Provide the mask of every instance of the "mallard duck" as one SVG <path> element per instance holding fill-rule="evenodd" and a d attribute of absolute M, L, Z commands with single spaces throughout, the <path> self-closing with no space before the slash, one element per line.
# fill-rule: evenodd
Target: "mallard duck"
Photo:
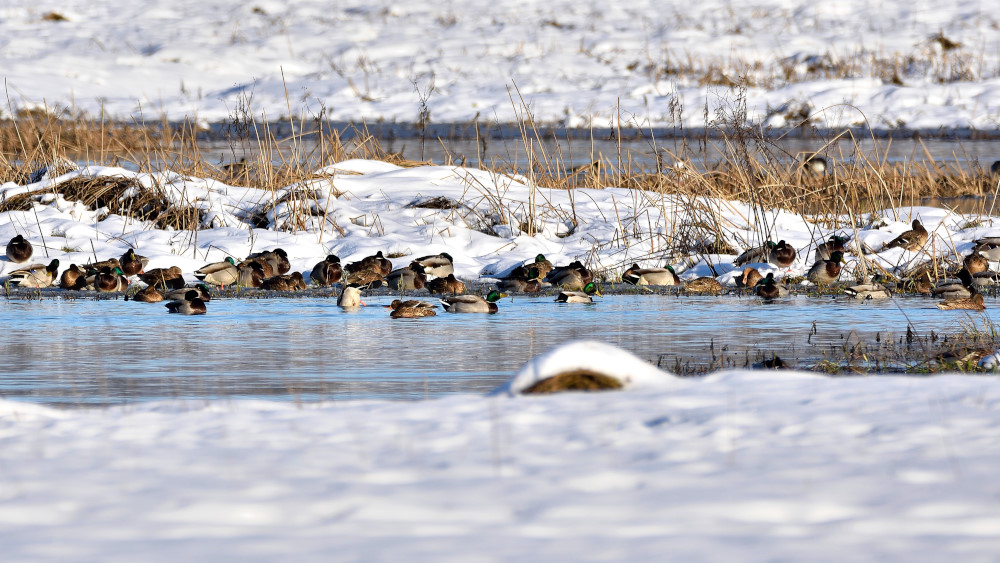
<path fill-rule="evenodd" d="M 265 279 L 279 275 L 274 265 L 266 259 L 260 256 L 252 258 L 248 258 L 237 264 L 238 271 L 246 267 L 251 267 L 251 265 L 255 263 L 259 265 Z"/>
<path fill-rule="evenodd" d="M 755 294 L 764 299 L 770 299 L 787 296 L 788 292 L 784 285 L 775 281 L 773 273 L 768 273 L 766 277 L 761 280 L 755 285 L 754 290 Z"/>
<path fill-rule="evenodd" d="M 746 267 L 740 275 L 735 278 L 735 283 L 738 288 L 748 288 L 753 289 L 759 281 L 763 279 L 763 277 L 758 270 L 752 267 Z"/>
<path fill-rule="evenodd" d="M 881 251 L 899 247 L 909 251 L 916 251 L 921 249 L 927 241 L 929 236 L 928 232 L 922 225 L 918 219 L 914 219 L 910 230 L 904 232 L 888 243 L 884 244 Z"/>
<path fill-rule="evenodd" d="M 997 272 L 990 270 L 975 273 L 972 277 L 972 285 L 977 288 L 984 287 L 992 287 L 1000 285 L 1000 272 Z"/>
<path fill-rule="evenodd" d="M 723 290 L 722 284 L 714 278 L 706 276 L 707 277 L 700 277 L 690 281 L 684 282 L 683 289 L 685 293 L 699 294 L 716 295 L 721 294 Z"/>
<path fill-rule="evenodd" d="M 94 263 L 86 264 L 80 267 L 86 272 L 88 277 L 96 275 L 102 268 L 106 267 L 110 269 L 121 268 L 121 264 L 117 258 L 106 259 L 108 260 L 99 261 Z"/>
<path fill-rule="evenodd" d="M 536 293 L 541 291 L 544 287 L 543 283 L 537 277 L 528 279 L 519 277 L 504 279 L 499 282 L 498 286 L 502 291 L 522 293 Z"/>
<path fill-rule="evenodd" d="M 462 294 L 466 292 L 466 287 L 464 283 L 456 278 L 453 273 L 445 277 L 440 277 L 430 281 L 425 285 L 431 294 L 437 293 L 442 294 L 446 293 L 457 294 Z"/>
<path fill-rule="evenodd" d="M 425 285 L 427 280 L 422 266 L 415 262 L 406 267 L 394 270 L 386 277 L 385 282 L 388 288 L 395 291 L 417 290 L 422 289 Z"/>
<path fill-rule="evenodd" d="M 63 289 L 70 290 L 81 290 L 87 285 L 86 274 L 80 267 L 75 264 L 71 264 L 69 268 L 62 273 L 59 286 Z"/>
<path fill-rule="evenodd" d="M 392 301 L 389 307 L 391 309 L 390 318 L 415 318 L 436 316 L 435 305 L 427 302 L 416 300 L 412 300 L 402 301 L 398 299 Z"/>
<path fill-rule="evenodd" d="M 871 282 L 854 285 L 844 289 L 844 294 L 856 299 L 884 299 L 892 297 L 891 291 L 882 283 L 878 277 L 874 277 Z"/>
<path fill-rule="evenodd" d="M 538 271 L 536 278 L 544 279 L 554 268 L 553 264 L 542 254 L 538 254 L 535 258 L 534 262 L 525 266 L 530 271 L 531 267 Z"/>
<path fill-rule="evenodd" d="M 207 303 L 211 301 L 211 294 L 210 289 L 204 282 L 192 287 L 187 287 L 171 291 L 164 294 L 165 299 L 177 300 L 184 299 L 189 291 L 194 291 L 198 293 L 198 297 Z"/>
<path fill-rule="evenodd" d="M 249 255 L 245 261 L 255 261 L 264 262 L 271 266 L 273 275 L 286 275 L 290 270 L 290 264 L 286 252 L 280 248 Z"/>
<path fill-rule="evenodd" d="M 198 315 L 207 313 L 207 308 L 203 300 L 198 297 L 198 291 L 191 290 L 185 293 L 184 299 L 173 301 L 165 305 L 169 313 L 173 313 L 185 315 Z"/>
<path fill-rule="evenodd" d="M 987 271 L 989 268 L 989 262 L 986 256 L 976 251 L 974 251 L 963 259 L 964 268 L 974 275 L 981 272 Z"/>
<path fill-rule="evenodd" d="M 185 282 L 183 278 L 181 269 L 175 265 L 168 268 L 158 268 L 147 271 L 139 275 L 140 280 L 149 285 L 155 285 L 158 289 L 167 290 L 179 289 L 185 286 Z"/>
<path fill-rule="evenodd" d="M 359 261 L 348 264 L 344 269 L 349 273 L 352 273 L 363 270 L 372 270 L 379 273 L 383 279 L 392 271 L 392 265 L 391 261 L 384 257 L 382 251 L 379 251 L 374 255 L 366 257 Z"/>
<path fill-rule="evenodd" d="M 209 284 L 222 287 L 235 284 L 239 279 L 240 271 L 232 257 L 226 257 L 224 261 L 208 264 L 199 269 L 194 272 L 194 277 L 199 280 Z"/>
<path fill-rule="evenodd" d="M 97 273 L 93 282 L 94 289 L 99 292 L 115 292 L 124 291 L 128 286 L 128 282 L 120 268 L 116 268 L 112 269 L 104 267 Z"/>
<path fill-rule="evenodd" d="M 134 249 L 130 248 L 120 257 L 120 268 L 125 276 L 131 276 L 136 275 L 142 272 L 148 263 L 149 259 L 135 253 Z"/>
<path fill-rule="evenodd" d="M 507 295 L 495 290 L 491 290 L 488 295 L 484 297 L 477 295 L 461 295 L 442 298 L 439 300 L 446 311 L 452 313 L 485 313 L 494 314 L 498 312 L 498 307 L 495 302 Z"/>
<path fill-rule="evenodd" d="M 360 306 L 365 306 L 365 304 L 362 300 L 361 287 L 352 284 L 344 287 L 343 288 L 337 302 L 338 306 L 345 308 L 352 308 Z"/>
<path fill-rule="evenodd" d="M 923 294 L 930 294 L 934 288 L 935 284 L 929 271 L 924 270 L 915 272 L 903 281 L 902 288 L 908 292 Z"/>
<path fill-rule="evenodd" d="M 795 261 L 797 254 L 796 250 L 784 240 L 781 240 L 771 248 L 768 258 L 768 262 L 776 265 L 782 268 L 788 269 Z"/>
<path fill-rule="evenodd" d="M 973 276 L 964 268 L 957 273 L 959 282 L 946 281 L 939 284 L 931 290 L 932 296 L 948 299 L 970 298 L 974 293 L 973 284 Z"/>
<path fill-rule="evenodd" d="M 555 300 L 556 302 L 569 303 L 593 303 L 592 295 L 602 296 L 599 288 L 592 282 L 588 282 L 584 287 L 582 291 L 564 291 L 559 293 Z"/>
<path fill-rule="evenodd" d="M 822 157 L 816 155 L 812 155 L 802 159 L 801 168 L 807 174 L 819 176 L 825 175 L 827 171 L 827 161 Z"/>
<path fill-rule="evenodd" d="M 310 274 L 312 280 L 321 286 L 328 286 L 340 281 L 343 276 L 343 269 L 338 256 L 332 254 L 327 256 L 324 260 L 315 265 Z"/>
<path fill-rule="evenodd" d="M 249 262 L 242 266 L 238 267 L 237 286 L 245 288 L 258 288 L 262 287 L 264 278 L 266 279 L 264 268 L 261 263 L 254 261 Z"/>
<path fill-rule="evenodd" d="M 768 263 L 773 249 L 777 244 L 771 241 L 766 241 L 763 245 L 753 248 L 747 250 L 734 260 L 733 264 L 737 267 L 752 263 Z"/>
<path fill-rule="evenodd" d="M 846 251 L 845 244 L 850 241 L 849 237 L 836 235 L 832 235 L 827 241 L 820 244 L 815 248 L 814 254 L 816 260 L 827 260 L 831 258 L 833 252 L 840 252 L 845 253 Z"/>
<path fill-rule="evenodd" d="M 668 265 L 664 268 L 640 268 L 637 264 L 633 264 L 630 268 L 625 271 L 622 276 L 622 281 L 636 285 L 672 286 L 681 284 L 680 278 L 675 272 L 672 266 Z"/>
<path fill-rule="evenodd" d="M 279 275 L 263 280 L 261 287 L 266 290 L 277 291 L 293 291 L 307 289 L 301 272 L 295 272 L 287 275 Z"/>
<path fill-rule="evenodd" d="M 163 293 L 157 290 L 155 286 L 150 285 L 134 294 L 131 299 L 134 301 L 141 302 L 154 303 L 163 301 L 165 297 Z M 176 291 L 182 291 L 181 289 Z"/>
<path fill-rule="evenodd" d="M 572 291 L 577 291 L 582 290 L 585 285 L 593 280 L 593 273 L 588 269 L 579 261 L 573 261 L 568 266 L 555 268 L 546 275 L 545 281 L 555 286 Z"/>
<path fill-rule="evenodd" d="M 977 253 L 981 253 L 986 256 L 989 260 L 996 261 L 1000 261 L 1000 237 L 988 237 L 975 240 L 975 244 L 973 252 Z"/>
<path fill-rule="evenodd" d="M 30 288 L 43 288 L 50 287 L 54 283 L 57 276 L 59 264 L 59 260 L 53 259 L 48 266 L 40 264 L 35 264 L 10 272 L 9 283 L 14 286 Z"/>
<path fill-rule="evenodd" d="M 981 311 L 986 309 L 983 295 L 977 292 L 970 297 L 964 298 L 959 298 L 947 299 L 937 304 L 937 308 L 944 310 L 972 310 Z"/>
<path fill-rule="evenodd" d="M 424 256 L 415 260 L 410 264 L 416 263 L 423 267 L 425 275 L 437 278 L 442 278 L 454 273 L 453 259 L 450 254 L 443 252 L 437 255 Z"/>
<path fill-rule="evenodd" d="M 807 279 L 818 286 L 825 286 L 836 282 L 839 278 L 841 270 L 841 264 L 843 261 L 843 253 L 839 251 L 834 251 L 829 260 L 818 260 L 810 269 L 807 275 Z"/>
<path fill-rule="evenodd" d="M 357 285 L 369 289 L 380 287 L 384 282 L 384 276 L 379 269 L 362 269 L 350 273 L 344 278 L 344 282 L 350 285 Z"/>
<path fill-rule="evenodd" d="M 18 234 L 9 241 L 6 247 L 6 256 L 9 261 L 17 263 L 23 263 L 30 259 L 33 253 L 33 248 L 30 242 L 25 239 L 22 235 Z"/>

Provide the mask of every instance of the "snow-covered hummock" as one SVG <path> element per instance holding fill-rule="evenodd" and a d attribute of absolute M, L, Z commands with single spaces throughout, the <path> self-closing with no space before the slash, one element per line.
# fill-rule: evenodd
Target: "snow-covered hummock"
<path fill-rule="evenodd" d="M 655 267 L 671 264 L 684 280 L 713 275 L 729 286 L 742 269 L 731 265 L 736 255 L 686 255 L 672 251 L 679 232 L 693 245 L 710 243 L 716 235 L 714 228 L 699 229 L 713 214 L 727 243 L 739 252 L 766 240 L 785 240 L 798 250 L 798 258 L 786 272 L 768 264 L 753 264 L 762 274 L 803 275 L 814 263 L 813 249 L 834 233 L 851 237 L 853 248 L 879 249 L 919 218 L 932 236 L 920 252 L 893 249 L 865 257 L 890 271 L 902 272 L 935 256 L 947 260 L 970 253 L 976 238 L 1000 235 L 995 217 L 962 215 L 934 207 L 900 207 L 858 217 L 863 226 L 855 228 L 845 215 L 840 226 L 780 209 L 755 213 L 747 203 L 708 198 L 679 196 L 621 188 L 563 190 L 536 188 L 527 178 L 456 166 L 401 167 L 378 161 L 348 160 L 317 171 L 317 178 L 273 191 L 226 185 L 216 180 L 188 177 L 169 171 L 150 174 L 109 167 L 92 166 L 24 186 L 0 184 L 0 200 L 22 193 L 40 192 L 32 210 L 0 214 L 0 243 L 22 233 L 35 247 L 33 263 L 59 259 L 61 268 L 122 255 L 130 246 L 150 260 L 148 268 L 179 266 L 190 281 L 194 271 L 206 264 L 279 247 L 287 251 L 293 270 L 306 273 L 331 253 L 346 263 L 380 251 L 397 255 L 393 264 L 401 266 L 420 256 L 447 252 L 454 257 L 456 275 L 462 279 L 495 278 L 541 253 L 557 265 L 581 259 L 602 278 L 615 281 L 631 263 Z M 78 177 L 120 176 L 134 178 L 142 189 L 158 189 L 173 203 L 199 209 L 204 220 L 198 232 L 157 229 L 156 225 L 89 208 L 58 195 L 59 183 Z M 452 209 L 424 209 L 412 205 L 441 197 L 453 203 Z M 842 278 L 854 277 L 859 264 L 856 255 L 850 253 Z M 0 281 L 19 266 L 0 259 Z M 265 216 L 268 228 L 254 228 L 254 217 Z M 535 235 L 525 232 L 533 217 Z"/>
<path fill-rule="evenodd" d="M 60 410 L 0 399 L 0 541 L 7 561 L 339 560 L 518 561 L 861 561 L 993 560 L 1000 546 L 1000 482 L 995 475 L 1000 459 L 1000 386 L 995 378 L 967 376 L 830 378 L 807 373 L 730 371 L 676 385 L 637 386 L 631 392 L 567 393 L 527 398 L 518 395 L 460 396 L 421 402 L 365 401 L 311 404 L 252 401 L 150 403 L 101 409 Z M 533 360 L 513 381 L 521 381 L 528 370 L 570 369 L 600 353 L 629 370 L 632 359 L 602 344 L 576 343 Z M 649 368 L 650 378 L 673 377 Z"/>
<path fill-rule="evenodd" d="M 608 125 L 704 127 L 720 107 L 736 114 L 740 95 L 731 85 L 746 77 L 747 117 L 753 122 L 777 127 L 795 126 L 804 114 L 820 127 L 869 126 L 882 129 L 957 127 L 996 131 L 1000 99 L 1000 27 L 994 4 L 984 0 L 962 2 L 757 0 L 750 4 L 716 0 L 695 3 L 636 0 L 624 3 L 573 0 L 432 2 L 428 0 L 299 1 L 149 0 L 42 0 L 7 3 L 0 15 L 0 33 L 6 88 L 13 103 L 83 108 L 93 116 L 195 118 L 208 121 L 245 117 L 243 107 L 274 120 L 291 113 L 308 119 L 321 114 L 336 120 L 417 121 L 422 97 L 433 123 L 509 122 L 530 113 L 532 120 L 576 126 Z"/>

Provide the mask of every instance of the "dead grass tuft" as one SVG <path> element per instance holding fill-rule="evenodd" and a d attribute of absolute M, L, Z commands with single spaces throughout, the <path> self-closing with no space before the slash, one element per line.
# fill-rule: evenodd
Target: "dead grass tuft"
<path fill-rule="evenodd" d="M 622 389 L 623 385 L 618 379 L 589 370 L 581 369 L 561 373 L 537 382 L 521 392 L 525 394 L 543 394 L 567 391 L 596 391 Z"/>

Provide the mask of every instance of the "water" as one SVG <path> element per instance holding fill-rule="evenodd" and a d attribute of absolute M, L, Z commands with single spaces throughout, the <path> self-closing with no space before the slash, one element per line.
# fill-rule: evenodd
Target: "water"
<path fill-rule="evenodd" d="M 212 300 L 206 316 L 188 317 L 167 314 L 162 304 L 46 298 L 40 301 L 0 300 L 0 322 L 5 328 L 0 396 L 54 405 L 90 406 L 164 399 L 260 398 L 301 401 L 349 399 L 424 399 L 455 393 L 482 393 L 494 388 L 515 373 L 525 361 L 559 343 L 585 337 L 617 345 L 670 370 L 680 365 L 740 367 L 748 360 L 775 353 L 802 366 L 843 355 L 836 351 L 857 341 L 873 343 L 877 334 L 882 343 L 899 342 L 911 322 L 917 334 L 959 332 L 989 315 L 937 311 L 932 300 L 910 296 L 880 302 L 796 296 L 768 304 L 747 296 L 683 297 L 659 295 L 607 295 L 594 305 L 555 304 L 550 296 L 503 299 L 499 315 L 440 314 L 428 319 L 390 319 L 384 307 L 391 297 L 370 298 L 368 307 L 344 312 L 329 298 Z"/>

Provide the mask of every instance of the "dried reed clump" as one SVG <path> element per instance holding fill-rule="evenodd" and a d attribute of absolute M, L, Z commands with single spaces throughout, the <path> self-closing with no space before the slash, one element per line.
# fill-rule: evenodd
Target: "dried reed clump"
<path fill-rule="evenodd" d="M 543 394 L 567 391 L 597 391 L 621 389 L 624 385 L 616 378 L 585 369 L 579 369 L 560 373 L 554 376 L 539 381 L 522 391 L 523 394 Z"/>

